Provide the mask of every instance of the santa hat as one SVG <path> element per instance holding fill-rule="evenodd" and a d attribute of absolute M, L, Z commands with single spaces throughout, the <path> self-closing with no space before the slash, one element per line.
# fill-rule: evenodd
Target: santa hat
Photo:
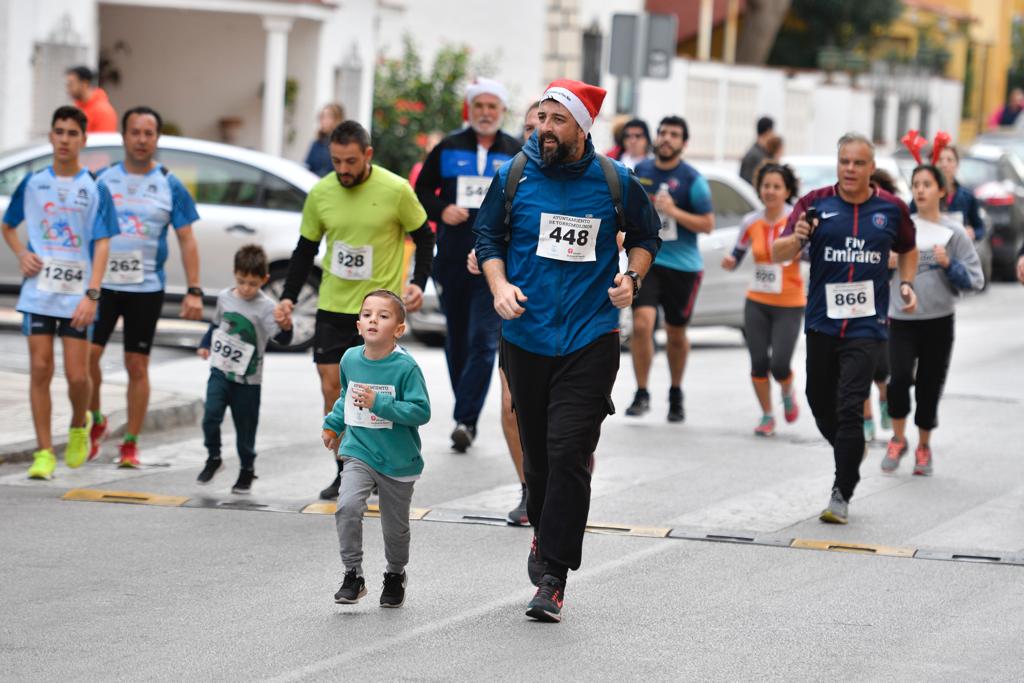
<path fill-rule="evenodd" d="M 508 96 L 508 92 L 504 85 L 497 80 L 481 77 L 475 79 L 467 88 L 463 105 L 463 120 L 468 120 L 468 107 L 475 98 L 483 94 L 489 94 L 498 98 L 501 102 L 503 106 L 507 106 Z"/>
<path fill-rule="evenodd" d="M 604 89 L 578 81 L 566 79 L 559 79 L 550 83 L 539 101 L 553 100 L 565 106 L 584 132 L 588 134 L 592 126 L 607 93 Z"/>

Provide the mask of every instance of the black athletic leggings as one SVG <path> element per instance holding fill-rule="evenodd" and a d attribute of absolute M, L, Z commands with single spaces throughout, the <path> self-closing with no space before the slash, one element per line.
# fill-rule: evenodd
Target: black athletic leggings
<path fill-rule="evenodd" d="M 926 320 L 890 320 L 889 350 L 891 370 L 888 399 L 888 411 L 891 418 L 902 419 L 910 414 L 910 384 L 915 386 L 915 425 L 922 429 L 931 431 L 937 427 L 937 408 L 948 372 L 954 338 L 954 315 Z"/>
<path fill-rule="evenodd" d="M 791 375 L 791 361 L 800 332 L 804 307 L 783 307 L 769 305 L 746 299 L 744 315 L 744 333 L 751 360 L 751 374 L 754 378 L 767 379 L 769 371 L 778 382 L 786 381 Z"/>

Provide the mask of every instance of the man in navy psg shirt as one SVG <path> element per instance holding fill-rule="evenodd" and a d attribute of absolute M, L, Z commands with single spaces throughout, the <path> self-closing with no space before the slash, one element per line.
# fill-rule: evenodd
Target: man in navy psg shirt
<path fill-rule="evenodd" d="M 869 395 L 875 362 L 888 336 L 889 276 L 889 251 L 896 252 L 904 310 L 911 313 L 917 305 L 912 283 L 917 269 L 916 232 L 905 204 L 898 198 L 869 184 L 875 168 L 873 143 L 861 134 L 847 133 L 838 142 L 837 185 L 813 190 L 798 201 L 781 236 L 773 243 L 772 257 L 775 262 L 790 261 L 807 248 L 811 266 L 805 320 L 807 344 L 807 398 L 820 432 L 834 448 L 835 478 L 830 502 L 819 518 L 824 522 L 846 524 L 848 516 L 848 505 L 859 478 L 859 466 L 866 453 L 863 429 L 862 405 Z"/>

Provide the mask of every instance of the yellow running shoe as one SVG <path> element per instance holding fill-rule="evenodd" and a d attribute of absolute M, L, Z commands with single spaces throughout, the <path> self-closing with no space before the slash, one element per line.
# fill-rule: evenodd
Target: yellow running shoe
<path fill-rule="evenodd" d="M 56 458 L 51 449 L 41 449 L 34 452 L 33 456 L 34 461 L 28 472 L 28 479 L 48 480 L 52 479 L 56 464 Z"/>
<path fill-rule="evenodd" d="M 80 467 L 88 458 L 90 447 L 91 415 L 87 414 L 87 418 L 85 426 L 81 427 L 71 427 L 69 430 L 68 443 L 65 452 L 65 461 L 68 467 L 73 468 Z"/>

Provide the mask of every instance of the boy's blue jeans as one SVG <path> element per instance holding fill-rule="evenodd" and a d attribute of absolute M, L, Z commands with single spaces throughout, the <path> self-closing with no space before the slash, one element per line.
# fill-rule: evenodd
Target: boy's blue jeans
<path fill-rule="evenodd" d="M 220 428 L 226 409 L 230 407 L 236 434 L 236 445 L 242 468 L 253 470 L 256 456 L 255 441 L 259 415 L 261 388 L 259 384 L 247 385 L 231 381 L 218 369 L 212 368 L 208 381 L 203 421 L 204 443 L 208 451 L 208 457 L 212 459 L 221 459 L 221 439 Z"/>

